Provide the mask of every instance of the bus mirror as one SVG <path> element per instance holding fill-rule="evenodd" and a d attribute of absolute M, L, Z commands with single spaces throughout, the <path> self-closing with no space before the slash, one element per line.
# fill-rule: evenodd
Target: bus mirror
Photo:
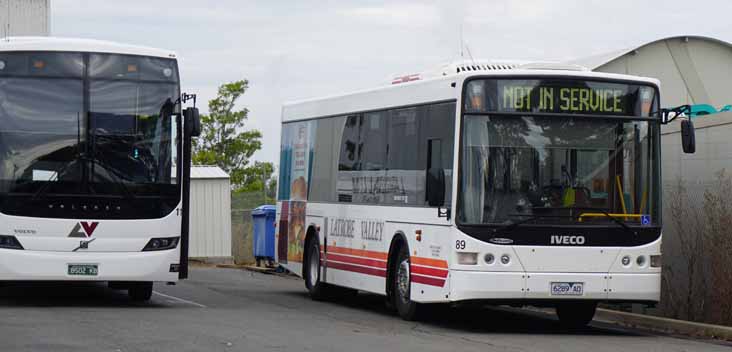
<path fill-rule="evenodd" d="M 695 153 L 695 132 L 693 124 L 690 119 L 683 119 L 681 122 L 681 130 L 682 148 L 684 153 L 691 154 Z"/>
<path fill-rule="evenodd" d="M 430 168 L 427 173 L 426 191 L 427 197 L 427 201 L 429 206 L 441 206 L 444 204 L 445 192 L 445 174 L 444 169 L 440 168 Z"/>
<path fill-rule="evenodd" d="M 194 107 L 190 107 L 185 109 L 183 113 L 184 117 L 184 124 L 187 134 L 192 137 L 196 137 L 200 136 L 201 132 L 201 125 L 199 113 L 198 109 Z"/>

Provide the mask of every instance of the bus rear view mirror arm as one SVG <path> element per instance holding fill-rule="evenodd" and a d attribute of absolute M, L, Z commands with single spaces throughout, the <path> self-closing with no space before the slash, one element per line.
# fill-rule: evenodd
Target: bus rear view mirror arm
<path fill-rule="evenodd" d="M 694 115 L 693 110 L 691 105 L 684 105 L 673 108 L 663 109 L 661 111 L 662 124 L 667 124 L 678 118 L 682 118 L 681 123 L 681 130 L 682 148 L 684 153 L 691 154 L 695 153 L 695 131 L 691 117 Z M 705 115 L 709 113 L 704 113 L 701 115 Z"/>

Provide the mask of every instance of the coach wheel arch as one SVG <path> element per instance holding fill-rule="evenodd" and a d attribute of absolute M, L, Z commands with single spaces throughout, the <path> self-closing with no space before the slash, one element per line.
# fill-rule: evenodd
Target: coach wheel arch
<path fill-rule="evenodd" d="M 386 286 L 387 302 L 391 302 L 392 296 L 394 277 L 394 268 L 397 256 L 402 245 L 407 247 L 407 251 L 409 254 L 408 242 L 404 234 L 401 231 L 394 234 L 389 249 L 387 260 L 387 275 Z"/>
<path fill-rule="evenodd" d="M 310 241 L 320 241 L 317 235 L 318 233 L 314 225 L 311 224 L 308 228 L 306 234 L 305 240 L 303 244 L 303 256 L 302 277 L 304 278 L 306 274 L 306 265 L 308 258 L 308 253 L 307 249 L 309 248 Z"/>

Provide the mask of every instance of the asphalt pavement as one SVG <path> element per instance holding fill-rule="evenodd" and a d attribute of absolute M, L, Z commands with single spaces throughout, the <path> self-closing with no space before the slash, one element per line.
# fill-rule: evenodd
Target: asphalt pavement
<path fill-rule="evenodd" d="M 202 267 L 192 269 L 191 278 L 174 286 L 156 285 L 152 301 L 145 303 L 131 303 L 123 291 L 114 291 L 101 284 L 44 283 L 40 284 L 14 283 L 0 288 L 0 351 L 299 351 L 414 351 L 425 352 L 482 351 L 732 351 L 731 345 L 714 341 L 659 335 L 596 323 L 582 331 L 563 330 L 552 315 L 515 309 L 470 307 L 454 309 L 438 308 L 423 322 L 404 322 L 384 307 L 382 297 L 362 294 L 342 302 L 314 302 L 308 298 L 302 281 L 297 278 L 257 273 L 243 270 Z"/>

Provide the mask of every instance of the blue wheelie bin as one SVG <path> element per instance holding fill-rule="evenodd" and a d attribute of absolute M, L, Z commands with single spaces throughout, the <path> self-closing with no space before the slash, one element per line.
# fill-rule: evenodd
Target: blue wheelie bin
<path fill-rule="evenodd" d="M 254 209 L 251 214 L 253 225 L 253 252 L 258 267 L 264 259 L 270 267 L 274 262 L 274 248 L 275 244 L 274 233 L 275 229 L 274 224 L 276 213 L 275 206 L 271 205 L 263 205 Z"/>

